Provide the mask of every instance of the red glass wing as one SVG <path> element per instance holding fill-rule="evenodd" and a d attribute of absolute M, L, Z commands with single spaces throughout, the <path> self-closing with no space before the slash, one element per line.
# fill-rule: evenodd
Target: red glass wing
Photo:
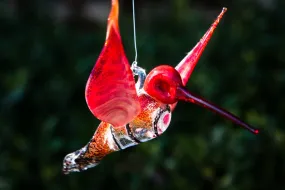
<path fill-rule="evenodd" d="M 218 15 L 217 19 L 216 19 L 208 30 L 196 45 L 187 55 L 175 68 L 180 74 L 182 79 L 183 85 L 185 86 L 194 69 L 204 50 L 212 36 L 216 28 L 224 14 L 227 10 L 227 8 L 223 8 L 222 12 Z"/>
<path fill-rule="evenodd" d="M 141 109 L 135 87 L 135 80 L 128 61 L 125 54 L 120 35 L 118 24 L 118 15 L 119 11 L 118 0 L 112 0 L 112 7 L 109 15 L 106 39 L 103 49 L 90 75 L 86 85 L 85 95 L 86 101 L 91 112 L 99 119 L 113 125 L 114 127 L 123 125 L 129 122 L 140 113 Z"/>

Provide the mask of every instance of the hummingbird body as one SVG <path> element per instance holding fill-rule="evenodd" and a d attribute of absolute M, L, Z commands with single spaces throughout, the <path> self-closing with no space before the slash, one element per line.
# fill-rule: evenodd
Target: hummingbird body
<path fill-rule="evenodd" d="M 65 158 L 63 169 L 64 173 L 75 172 L 79 172 L 98 165 L 101 160 L 107 155 L 113 152 L 121 150 L 153 139 L 161 135 L 168 127 L 170 123 L 171 118 L 170 105 L 166 104 L 160 103 L 155 100 L 148 95 L 146 93 L 143 89 L 141 89 L 138 96 L 141 107 L 142 108 L 140 113 L 137 117 L 127 124 L 119 127 L 114 127 L 110 124 L 105 122 L 100 123 L 91 140 L 81 149 L 69 154 Z"/>

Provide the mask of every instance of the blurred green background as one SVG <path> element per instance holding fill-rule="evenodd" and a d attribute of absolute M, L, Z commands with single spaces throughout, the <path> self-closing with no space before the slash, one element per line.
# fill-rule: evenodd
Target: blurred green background
<path fill-rule="evenodd" d="M 0 4 L 1 27 L 0 32 L 1 65 L 0 78 L 0 190 L 17 189 L 83 189 L 150 190 L 154 189 L 221 190 L 252 190 L 285 189 L 285 49 L 285 0 L 240 0 L 236 1 L 212 0 L 162 0 L 158 1 L 144 0 L 136 0 L 138 57 L 139 65 L 150 71 L 154 67 L 161 64 L 176 65 L 198 41 L 225 5 L 228 9 L 193 74 L 188 84 L 189 89 L 236 114 L 252 125 L 262 129 L 262 133 L 257 136 L 208 111 L 193 104 L 179 103 L 173 115 L 171 125 L 161 137 L 134 147 L 107 156 L 99 166 L 81 173 L 61 174 L 62 162 L 65 155 L 84 146 L 90 139 L 99 122 L 89 111 L 85 102 L 84 94 L 85 84 L 92 68 L 102 48 L 105 39 L 106 21 L 110 6 L 110 1 L 72 0 L 25 0 L 2 0 Z M 131 0 L 120 0 L 120 29 L 126 51 L 131 63 L 134 58 Z"/>

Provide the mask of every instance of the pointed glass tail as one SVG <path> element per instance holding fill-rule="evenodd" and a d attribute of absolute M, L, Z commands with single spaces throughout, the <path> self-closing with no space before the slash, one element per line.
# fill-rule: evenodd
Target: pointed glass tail
<path fill-rule="evenodd" d="M 184 88 L 182 87 L 178 87 L 178 100 L 182 100 L 188 102 L 190 102 L 208 109 L 209 110 L 222 116 L 225 118 L 230 120 L 248 130 L 254 134 L 258 134 L 259 132 L 259 130 L 249 125 L 241 120 L 236 116 L 229 112 L 215 105 L 204 99 L 193 94 Z"/>

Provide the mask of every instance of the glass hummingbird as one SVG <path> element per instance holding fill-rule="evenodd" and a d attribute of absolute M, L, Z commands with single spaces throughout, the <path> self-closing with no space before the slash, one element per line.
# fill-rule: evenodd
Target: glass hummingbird
<path fill-rule="evenodd" d="M 120 35 L 118 22 L 119 10 L 119 5 L 118 0 L 112 0 L 112 5 L 108 20 L 106 38 L 104 46 L 86 84 L 85 95 L 86 101 L 89 108 L 93 115 L 102 121 L 99 125 L 93 136 L 86 146 L 76 151 L 65 156 L 63 163 L 63 171 L 66 175 L 71 172 L 79 172 L 95 166 L 107 155 L 113 152 L 127 148 L 155 138 L 161 135 L 169 126 L 171 119 L 171 114 L 175 107 L 178 101 L 184 101 L 196 104 L 204 107 L 224 117 L 245 128 L 256 135 L 259 131 L 250 126 L 232 114 L 202 98 L 195 95 L 188 91 L 185 86 L 191 74 L 220 20 L 226 11 L 225 7 L 212 25 L 196 45 L 175 68 L 167 65 L 162 65 L 155 68 L 147 75 L 143 69 L 135 65 L 130 66 L 125 54 Z M 136 84 L 134 75 L 138 75 L 138 80 Z"/>

